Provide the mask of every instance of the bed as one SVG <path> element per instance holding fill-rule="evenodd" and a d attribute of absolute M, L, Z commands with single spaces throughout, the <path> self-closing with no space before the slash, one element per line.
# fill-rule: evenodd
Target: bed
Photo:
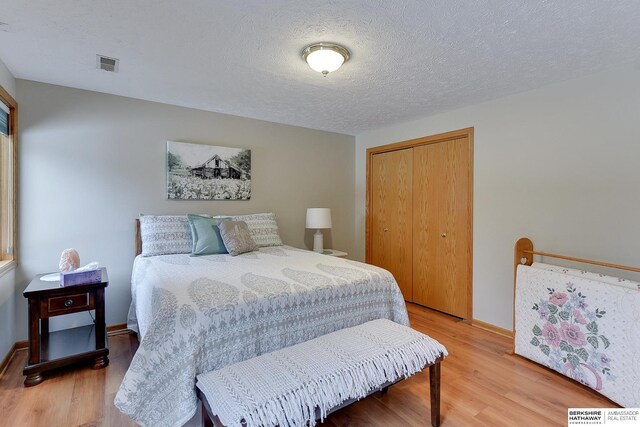
<path fill-rule="evenodd" d="M 136 256 L 132 273 L 132 302 L 128 326 L 139 333 L 140 345 L 125 376 L 115 399 L 115 405 L 124 413 L 143 426 L 167 426 L 182 425 L 193 417 L 197 409 L 195 378 L 199 374 L 318 337 L 337 330 L 358 325 L 374 319 L 389 319 L 404 325 L 409 325 L 406 307 L 399 287 L 390 273 L 378 267 L 286 246 L 261 248 L 257 251 L 233 257 L 227 254 L 191 257 L 187 254 L 164 255 L 148 257 Z"/>

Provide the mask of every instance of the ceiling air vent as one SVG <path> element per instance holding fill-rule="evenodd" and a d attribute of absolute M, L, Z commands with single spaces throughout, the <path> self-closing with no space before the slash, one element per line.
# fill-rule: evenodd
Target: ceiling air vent
<path fill-rule="evenodd" d="M 115 58 L 112 58 L 100 55 L 97 55 L 97 68 L 105 71 L 112 72 L 118 72 L 119 60 Z"/>

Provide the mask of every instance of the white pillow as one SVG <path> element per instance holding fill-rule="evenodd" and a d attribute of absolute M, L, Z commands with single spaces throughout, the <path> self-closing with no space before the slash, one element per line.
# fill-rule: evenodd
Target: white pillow
<path fill-rule="evenodd" d="M 186 215 L 163 215 L 159 216 L 151 215 L 144 215 L 140 217 L 140 229 L 142 244 L 142 251 L 141 255 L 146 257 L 151 256 L 170 254 L 190 254 L 192 249 L 192 238 L 191 231 L 188 219 Z"/>
<path fill-rule="evenodd" d="M 274 213 L 259 213 L 261 214 L 241 215 L 233 216 L 230 218 L 234 221 L 242 221 L 246 222 L 251 236 L 256 243 L 258 247 L 280 246 L 284 245 L 279 235 L 278 228 Z"/>

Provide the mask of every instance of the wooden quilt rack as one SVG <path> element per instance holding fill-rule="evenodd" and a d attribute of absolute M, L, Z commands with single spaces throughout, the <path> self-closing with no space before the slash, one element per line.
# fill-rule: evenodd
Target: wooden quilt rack
<path fill-rule="evenodd" d="M 577 262 L 624 270 L 635 272 L 640 272 L 640 268 L 621 265 L 585 259 L 545 252 L 535 251 L 532 242 L 529 238 L 524 237 L 519 239 L 518 239 L 515 245 L 514 268 L 517 269 L 517 266 L 521 264 L 530 266 L 533 262 L 533 255 L 537 255 L 573 261 Z"/>
<path fill-rule="evenodd" d="M 534 250 L 534 246 L 532 241 L 528 238 L 524 237 L 516 241 L 514 252 L 514 288 L 513 317 L 513 328 L 515 334 L 515 305 L 516 279 L 517 269 L 518 265 L 532 265 L 534 255 L 537 255 L 588 264 L 618 269 L 640 273 L 640 268 L 609 263 L 562 255 Z"/>

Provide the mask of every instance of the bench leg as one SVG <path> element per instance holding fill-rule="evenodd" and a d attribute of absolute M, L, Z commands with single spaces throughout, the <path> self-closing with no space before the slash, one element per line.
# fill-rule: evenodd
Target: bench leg
<path fill-rule="evenodd" d="M 201 414 L 202 424 L 203 427 L 214 427 L 213 421 L 208 413 L 207 408 L 206 410 L 205 405 L 200 406 L 202 410 Z"/>
<path fill-rule="evenodd" d="M 429 367 L 430 390 L 431 412 L 431 423 L 433 427 L 440 427 L 440 362 L 438 361 Z"/>

